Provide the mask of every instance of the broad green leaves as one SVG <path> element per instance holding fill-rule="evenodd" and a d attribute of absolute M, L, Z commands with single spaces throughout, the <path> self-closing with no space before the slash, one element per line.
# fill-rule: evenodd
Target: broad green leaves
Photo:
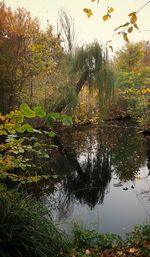
<path fill-rule="evenodd" d="M 46 112 L 45 112 L 43 107 L 41 106 L 36 106 L 35 108 L 34 106 L 35 115 L 38 117 L 42 118 L 46 116 Z"/>
<path fill-rule="evenodd" d="M 17 181 L 22 181 L 26 180 L 27 181 L 36 182 L 39 180 L 39 176 L 32 177 L 32 176 L 27 177 L 23 176 L 19 177 L 13 173 L 9 174 L 8 171 L 12 171 L 14 168 L 18 168 L 24 170 L 31 167 L 31 163 L 29 161 L 23 154 L 27 152 L 34 152 L 34 154 L 43 158 L 49 158 L 49 155 L 41 150 L 40 149 L 41 146 L 39 142 L 37 142 L 32 145 L 23 142 L 28 140 L 28 137 L 21 136 L 21 139 L 18 139 L 18 134 L 22 134 L 26 132 L 31 133 L 38 133 L 39 131 L 33 128 L 27 121 L 32 120 L 34 125 L 34 118 L 43 119 L 44 123 L 47 127 L 48 131 L 41 131 L 40 130 L 40 134 L 44 133 L 50 137 L 55 137 L 56 133 L 53 131 L 54 123 L 59 122 L 66 126 L 70 126 L 72 123 L 72 118 L 67 115 L 62 115 L 56 112 L 52 112 L 47 114 L 42 106 L 37 106 L 32 109 L 25 103 L 20 105 L 20 110 L 11 111 L 8 115 L 0 115 L 0 136 L 7 136 L 7 137 L 4 143 L 0 144 L 0 177 L 3 178 L 9 177 L 14 179 Z M 30 137 L 33 141 L 36 137 Z"/>
<path fill-rule="evenodd" d="M 35 112 L 32 110 L 31 109 L 27 104 L 23 103 L 22 105 L 21 103 L 20 109 L 21 113 L 25 116 L 23 117 L 30 118 L 34 118 L 35 116 Z"/>
<path fill-rule="evenodd" d="M 48 132 L 49 137 L 55 137 L 56 133 L 52 131 Z"/>
<path fill-rule="evenodd" d="M 72 117 L 67 115 L 63 115 L 61 119 L 64 125 L 67 126 L 71 126 L 72 124 Z"/>
<path fill-rule="evenodd" d="M 55 112 L 50 112 L 52 113 L 48 113 L 46 117 L 47 121 L 49 126 L 53 126 L 53 125 L 55 121 L 62 122 L 63 124 L 63 125 L 67 126 L 71 126 L 72 124 L 72 117 L 67 115 L 60 115 L 59 113 Z"/>

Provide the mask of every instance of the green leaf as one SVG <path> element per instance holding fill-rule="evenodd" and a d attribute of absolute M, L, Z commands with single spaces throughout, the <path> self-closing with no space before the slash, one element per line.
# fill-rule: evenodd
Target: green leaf
<path fill-rule="evenodd" d="M 51 137 L 55 137 L 56 133 L 52 131 L 51 131 L 47 133 L 49 134 L 48 135 Z"/>
<path fill-rule="evenodd" d="M 34 106 L 35 115 L 41 118 L 46 116 L 46 112 L 45 112 L 43 107 L 41 106 L 36 106 L 35 108 Z"/>
<path fill-rule="evenodd" d="M 27 118 L 34 118 L 35 117 L 35 113 L 27 104 L 23 103 L 22 105 L 21 103 L 20 109 L 21 113 Z"/>
<path fill-rule="evenodd" d="M 47 115 L 50 115 L 53 120 L 60 119 L 60 114 L 56 112 L 52 112 Z"/>
<path fill-rule="evenodd" d="M 26 131 L 29 132 L 34 132 L 34 130 L 31 125 L 27 124 L 23 124 L 19 129 L 18 132 L 23 133 Z"/>
<path fill-rule="evenodd" d="M 67 126 L 71 126 L 72 124 L 72 117 L 67 115 L 63 115 L 62 118 L 62 120 L 63 124 Z"/>
<path fill-rule="evenodd" d="M 50 112 L 52 113 L 48 113 L 46 117 L 48 124 L 50 127 L 53 127 L 53 125 L 56 120 L 60 120 L 61 117 L 59 113 L 55 112 L 57 113 L 54 112 Z"/>

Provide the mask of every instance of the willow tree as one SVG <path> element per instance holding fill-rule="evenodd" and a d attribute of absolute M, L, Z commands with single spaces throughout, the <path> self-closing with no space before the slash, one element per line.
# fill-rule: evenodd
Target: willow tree
<path fill-rule="evenodd" d="M 112 97 L 114 86 L 114 74 L 109 61 L 108 58 L 107 50 L 102 48 L 97 42 L 92 43 L 92 44 L 77 48 L 69 54 L 67 55 L 66 66 L 67 73 L 68 73 L 65 85 L 63 88 L 66 92 L 63 96 L 59 97 L 58 103 L 55 108 L 55 111 L 60 112 L 70 103 L 70 97 L 67 96 L 70 94 L 69 85 L 72 90 L 72 93 L 76 98 L 80 92 L 85 84 L 90 88 L 98 87 L 100 98 L 106 103 L 108 99 Z"/>

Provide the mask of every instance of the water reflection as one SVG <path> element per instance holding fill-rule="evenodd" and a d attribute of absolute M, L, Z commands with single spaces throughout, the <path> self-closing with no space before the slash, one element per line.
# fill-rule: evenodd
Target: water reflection
<path fill-rule="evenodd" d="M 150 148 L 148 148 L 147 153 L 147 167 L 149 171 L 148 176 L 150 175 Z"/>
<path fill-rule="evenodd" d="M 108 192 L 109 188 L 108 186 L 111 179 L 111 171 L 112 173 L 111 164 L 111 158 L 107 149 L 101 148 L 101 147 L 98 143 L 96 151 L 93 153 L 89 152 L 79 157 L 79 160 L 81 164 L 82 169 L 82 173 L 77 171 L 77 169 L 73 171 L 69 174 L 67 174 L 66 179 L 65 179 L 63 184 L 65 191 L 65 193 L 69 195 L 69 198 L 74 198 L 74 197 L 82 204 L 86 204 L 92 209 L 98 203 L 102 204 L 104 199 L 105 194 Z"/>
<path fill-rule="evenodd" d="M 43 203 L 51 209 L 57 221 L 76 221 L 78 214 L 80 217 L 84 209 L 84 217 L 90 212 L 87 222 L 88 224 L 94 219 L 96 219 L 95 212 L 101 213 L 100 209 L 104 211 L 106 217 L 101 224 L 100 230 L 116 232 L 122 234 L 120 227 L 123 223 L 127 227 L 145 221 L 145 215 L 148 215 L 147 207 L 141 208 L 142 204 L 148 205 L 149 198 L 143 203 L 143 194 L 145 198 L 146 191 L 149 192 L 150 184 L 149 176 L 150 174 L 150 146 L 134 128 L 126 124 L 122 126 L 117 125 L 113 126 L 106 126 L 102 128 L 86 128 L 78 130 L 63 132 L 60 139 L 65 151 L 54 148 L 50 154 L 50 160 L 43 164 L 42 171 L 45 174 L 50 174 L 55 175 L 51 181 L 44 184 L 36 185 L 36 188 Z M 134 212 L 132 206 L 136 208 Z M 147 193 L 148 198 L 150 193 Z M 108 214 L 110 215 L 108 220 Z M 95 229 L 99 230 L 97 227 Z"/>

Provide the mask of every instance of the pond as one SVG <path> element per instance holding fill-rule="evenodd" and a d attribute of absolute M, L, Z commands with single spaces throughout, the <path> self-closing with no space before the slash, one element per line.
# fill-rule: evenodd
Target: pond
<path fill-rule="evenodd" d="M 115 124 L 105 125 L 102 127 L 76 129 L 74 130 L 61 131 L 60 138 L 64 148 L 58 150 L 54 148 L 51 152 L 51 161 L 46 163 L 43 169 L 52 174 L 52 180 L 50 184 L 42 184 L 37 193 L 40 199 L 51 211 L 54 219 L 62 229 L 69 233 L 74 223 L 81 224 L 82 228 L 93 229 L 100 232 L 107 232 L 116 233 L 123 237 L 137 224 L 141 224 L 150 222 L 150 143 L 142 137 L 132 125 L 126 123 L 120 124 Z"/>

